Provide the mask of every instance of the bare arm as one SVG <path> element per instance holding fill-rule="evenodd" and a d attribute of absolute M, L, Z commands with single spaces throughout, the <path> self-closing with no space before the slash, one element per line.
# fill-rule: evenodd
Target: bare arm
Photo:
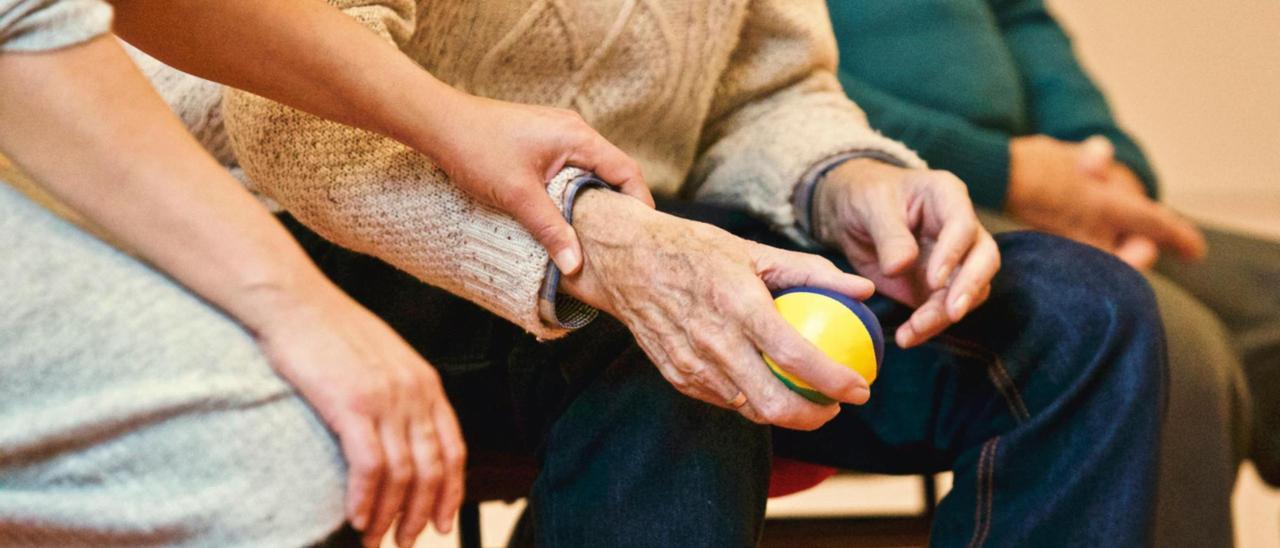
<path fill-rule="evenodd" d="M 430 155 L 433 137 L 445 129 L 447 109 L 463 95 L 437 79 L 363 25 L 320 0 L 221 0 L 215 3 L 201 0 L 115 0 L 116 19 L 114 31 L 126 40 L 169 65 L 195 75 L 270 98 L 311 114 L 391 137 Z"/>
<path fill-rule="evenodd" d="M 57 51 L 0 54 L 0 148 L 41 185 L 118 241 L 251 329 L 274 368 L 298 390 L 338 435 L 351 468 L 346 511 L 357 527 L 373 529 L 403 511 L 401 538 L 412 538 L 431 519 L 446 529 L 462 497 L 463 442 L 435 372 L 383 323 L 352 301 L 324 278 L 283 228 L 194 141 L 112 39 L 103 37 Z M 410 490 L 398 467 L 405 462 L 420 477 Z"/>
<path fill-rule="evenodd" d="M 541 187 L 563 168 L 569 165 L 595 172 L 604 180 L 641 199 L 650 200 L 637 164 L 571 114 L 540 107 L 517 106 L 470 96 L 438 80 L 395 47 L 413 31 L 413 14 L 370 22 L 371 29 L 320 0 L 115 0 L 117 33 L 136 46 L 168 64 L 195 75 L 259 95 L 301 111 L 389 137 L 422 154 L 449 175 L 451 182 L 472 197 L 513 217 L 543 245 L 563 271 L 577 271 L 581 255 L 575 235 Z M 412 12 L 412 3 L 396 6 Z"/>

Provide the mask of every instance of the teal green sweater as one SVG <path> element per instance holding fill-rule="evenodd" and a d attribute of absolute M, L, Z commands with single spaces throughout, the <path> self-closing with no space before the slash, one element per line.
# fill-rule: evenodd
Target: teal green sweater
<path fill-rule="evenodd" d="M 1131 168 L 1145 183 L 1151 196 L 1156 196 L 1156 177 L 1137 143 L 1118 127 L 1103 95 L 1078 64 L 1067 36 L 1047 11 L 1042 0 L 828 0 L 841 51 L 840 78 L 848 94 L 866 111 L 872 126 L 916 149 L 932 167 L 952 171 L 968 183 L 975 204 L 1002 210 L 1009 180 L 1009 139 L 1022 135 L 1044 134 L 1067 141 L 1081 141 L 1093 135 L 1105 135 L 1115 144 L 1117 159 Z"/>

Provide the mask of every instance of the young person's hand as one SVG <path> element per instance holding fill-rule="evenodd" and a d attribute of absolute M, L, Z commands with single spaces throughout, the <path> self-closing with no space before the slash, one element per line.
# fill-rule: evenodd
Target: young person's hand
<path fill-rule="evenodd" d="M 874 281 L 879 291 L 892 299 L 917 308 L 908 321 L 900 327 L 895 336 L 898 345 L 905 348 L 920 344 L 957 322 L 988 298 L 992 279 L 1000 266 L 999 250 L 993 238 L 978 221 L 964 184 L 948 172 L 904 169 L 872 159 L 854 159 L 829 172 L 816 191 L 814 214 L 814 236 L 820 241 L 843 252 L 857 271 Z"/>
<path fill-rule="evenodd" d="M 1032 227 L 1092 245 L 1113 254 L 1137 268 L 1147 268 L 1157 257 L 1159 248 L 1170 250 L 1185 259 L 1197 259 L 1205 253 L 1205 239 L 1195 226 L 1166 207 L 1150 199 L 1135 176 L 1114 160 L 1112 147 L 1105 139 L 1095 138 L 1083 143 L 1068 143 L 1045 136 L 1031 136 L 1011 140 L 1010 183 L 1006 208 L 1010 215 Z"/>
<path fill-rule="evenodd" d="M 653 204 L 637 163 L 602 137 L 572 111 L 498 101 L 469 95 L 446 85 L 394 47 L 389 36 L 381 36 L 323 2 L 307 0 L 223 0 L 215 3 L 199 0 L 132 0 L 115 2 L 115 31 L 139 48 L 186 72 L 260 95 L 315 115 L 392 137 L 434 160 L 456 185 L 472 197 L 513 217 L 542 244 L 562 271 L 575 273 L 581 266 L 581 249 L 573 231 L 544 191 L 546 183 L 566 165 L 585 169 L 642 201 Z"/>
<path fill-rule="evenodd" d="M 275 370 L 291 384 L 337 435 L 348 464 L 346 513 L 353 526 L 363 532 L 365 546 L 377 547 L 398 516 L 397 544 L 407 548 L 429 524 L 447 534 L 463 499 L 466 453 L 464 441 L 437 372 L 384 323 L 326 281 L 317 280 L 306 289 L 254 288 L 235 309 L 247 311 L 241 315 Z"/>
<path fill-rule="evenodd" d="M 43 53 L 0 53 L 0 149 L 47 191 L 125 247 L 252 331 L 274 369 L 299 392 L 338 436 L 348 465 L 347 518 L 364 530 L 367 544 L 376 545 L 397 514 L 402 519 L 397 538 L 406 547 L 429 522 L 447 532 L 462 501 L 465 455 L 462 437 L 434 370 L 387 326 L 329 282 L 280 223 L 193 139 L 112 38 L 105 35 L 81 44 Z"/>
<path fill-rule="evenodd" d="M 839 271 L 830 261 L 817 256 L 780 250 L 738 238 L 711 225 L 684 220 L 651 210 L 629 198 L 591 189 L 578 198 L 573 217 L 585 250 L 585 267 L 579 275 L 563 278 L 565 291 L 621 320 L 667 380 L 683 394 L 717 406 L 735 410 L 754 422 L 810 431 L 826 423 L 839 412 L 839 405 L 817 405 L 788 390 L 773 374 L 760 355 L 768 354 L 779 366 L 835 400 L 853 404 L 864 404 L 870 396 L 867 382 L 855 372 L 837 364 L 798 333 L 777 311 L 769 290 L 805 285 L 819 286 L 859 299 L 869 297 L 875 287 L 867 280 Z"/>
<path fill-rule="evenodd" d="M 575 232 L 546 193 L 544 185 L 565 167 L 575 167 L 593 172 L 602 180 L 651 207 L 653 201 L 637 163 L 595 131 L 574 111 L 499 101 L 451 91 L 441 94 L 440 100 L 456 105 L 432 122 L 432 133 L 441 137 L 419 147 L 450 176 L 451 181 L 474 198 L 511 216 L 528 230 L 547 250 L 561 271 L 572 274 L 578 271 L 582 263 L 582 251 Z"/>

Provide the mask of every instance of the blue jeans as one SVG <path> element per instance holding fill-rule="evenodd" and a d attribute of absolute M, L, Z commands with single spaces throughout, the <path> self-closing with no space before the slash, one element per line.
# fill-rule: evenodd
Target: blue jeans
<path fill-rule="evenodd" d="M 292 222 L 290 226 L 327 274 L 399 330 L 440 370 L 473 454 L 486 451 L 536 451 L 542 468 L 530 497 L 530 524 L 539 546 L 740 546 L 756 544 L 762 530 L 771 454 L 857 470 L 902 474 L 955 470 L 954 488 L 939 507 L 931 542 L 938 546 L 1144 545 L 1150 543 L 1155 495 L 1157 449 L 1165 380 L 1164 341 L 1151 292 L 1140 275 L 1104 254 L 1061 239 L 1029 232 L 998 237 L 1005 267 L 994 281 L 990 301 L 929 345 L 908 351 L 889 346 L 870 404 L 846 407 L 837 418 L 816 432 L 794 432 L 755 425 L 730 412 L 684 397 L 665 381 L 619 323 L 607 317 L 561 340 L 542 344 L 475 307 L 413 281 L 378 262 L 334 249 Z M 719 225 L 745 237 L 784 247 L 786 242 L 757 222 L 734 212 L 686 204 L 663 204 L 674 213 Z M 890 332 L 910 314 L 905 307 L 880 299 L 872 306 Z"/>

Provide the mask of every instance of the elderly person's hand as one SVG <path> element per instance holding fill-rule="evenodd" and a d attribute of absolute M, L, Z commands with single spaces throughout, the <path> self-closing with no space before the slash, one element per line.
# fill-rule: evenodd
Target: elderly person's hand
<path fill-rule="evenodd" d="M 855 372 L 837 364 L 801 336 L 777 313 L 769 290 L 804 285 L 820 286 L 862 300 L 875 290 L 870 281 L 844 273 L 822 257 L 779 250 L 732 236 L 718 228 L 658 213 L 625 196 L 590 189 L 578 198 L 573 219 L 585 252 L 585 267 L 580 275 L 565 278 L 564 289 L 585 302 L 603 310 L 624 322 L 667 380 L 682 393 L 714 405 L 734 409 L 755 422 L 797 429 L 815 429 L 836 416 L 839 405 L 817 405 L 793 393 L 777 380 L 761 357 L 763 352 L 790 373 L 837 401 L 861 405 L 870 397 L 867 382 Z"/>
<path fill-rule="evenodd" d="M 1140 269 L 1148 268 L 1156 260 L 1160 248 L 1172 250 L 1185 259 L 1196 259 L 1205 253 L 1204 237 L 1194 225 L 1147 196 L 1141 183 L 1131 171 L 1114 160 L 1114 149 L 1105 138 L 1095 137 L 1083 143 L 1070 143 L 1039 135 L 1014 139 L 1010 145 L 1011 159 L 1007 209 L 1010 215 L 1029 226 L 1095 246 Z"/>
<path fill-rule="evenodd" d="M 826 176 L 816 191 L 813 216 L 815 238 L 843 252 L 858 271 L 875 282 L 880 292 L 902 303 L 917 307 L 910 319 L 896 332 L 896 344 L 905 348 L 922 343 L 958 321 L 988 298 L 990 283 L 1001 263 L 996 243 L 978 221 L 964 183 L 947 172 L 902 169 L 873 159 L 855 159 L 842 164 Z"/>

